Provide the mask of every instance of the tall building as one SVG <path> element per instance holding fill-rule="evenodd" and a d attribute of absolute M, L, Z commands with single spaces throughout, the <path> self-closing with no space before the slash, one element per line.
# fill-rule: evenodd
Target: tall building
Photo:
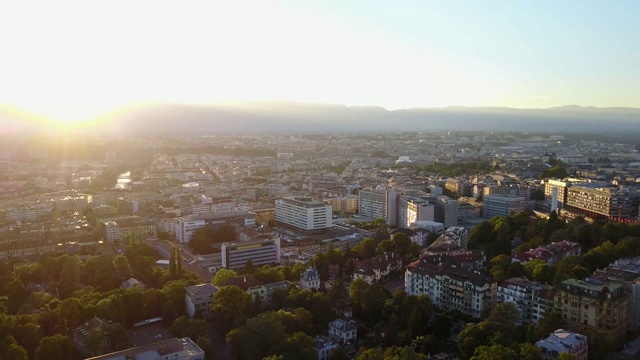
<path fill-rule="evenodd" d="M 223 243 L 221 247 L 221 258 L 223 267 L 229 269 L 242 269 L 250 259 L 255 267 L 270 264 L 280 264 L 280 239 L 264 240 L 248 242 L 232 243 Z"/>
<path fill-rule="evenodd" d="M 557 288 L 554 300 L 556 311 L 562 314 L 564 321 L 570 330 L 579 332 L 590 336 L 601 335 L 613 342 L 618 342 L 623 339 L 626 332 L 628 317 L 628 310 L 630 295 L 628 286 L 621 282 L 592 279 L 585 281 L 569 279 L 562 282 Z"/>
<path fill-rule="evenodd" d="M 372 219 L 384 218 L 391 226 L 396 226 L 396 199 L 397 195 L 395 191 L 389 190 L 360 190 L 358 194 L 358 214 L 362 217 Z"/>
<path fill-rule="evenodd" d="M 604 217 L 615 221 L 636 222 L 638 218 L 640 202 L 640 192 L 635 189 L 621 187 L 617 188 L 604 186 L 601 184 L 587 184 L 584 183 L 568 188 L 566 204 L 566 209 L 579 212 L 588 216 L 599 217 Z"/>
<path fill-rule="evenodd" d="M 496 304 L 497 284 L 489 275 L 476 271 L 472 271 L 449 264 L 431 264 L 418 259 L 410 264 L 405 271 L 405 290 L 408 295 L 427 295 L 437 307 L 445 311 L 456 310 L 474 318 L 486 318 Z"/>
<path fill-rule="evenodd" d="M 156 360 L 204 360 L 205 356 L 204 351 L 188 337 L 182 339 L 174 338 L 153 343 L 128 349 L 103 355 L 90 358 L 86 360 L 109 360 L 130 359 L 143 360 L 141 359 Z"/>
<path fill-rule="evenodd" d="M 571 185 L 571 183 L 567 181 L 549 179 L 545 182 L 544 189 L 544 193 L 546 201 L 551 201 L 552 209 L 554 206 L 558 209 L 562 209 L 566 203 L 567 198 L 568 190 Z M 554 198 L 554 193 L 556 197 Z M 555 201 L 555 204 L 552 203 Z"/>
<path fill-rule="evenodd" d="M 310 232 L 314 232 L 326 230 L 332 227 L 332 207 L 323 203 L 318 201 L 314 201 L 310 198 L 294 197 L 296 198 L 283 198 L 275 201 L 275 218 L 276 224 L 298 230 Z"/>
<path fill-rule="evenodd" d="M 430 202 L 434 205 L 434 221 L 438 222 L 443 223 L 445 227 L 457 226 L 458 222 L 459 202 L 446 196 L 442 195 L 440 196 L 436 196 L 434 201 Z"/>
<path fill-rule="evenodd" d="M 397 226 L 401 228 L 408 228 L 416 221 L 434 221 L 434 206 L 430 204 L 427 200 L 411 196 L 405 196 L 400 196 L 397 201 Z"/>
<path fill-rule="evenodd" d="M 552 311 L 554 307 L 554 291 L 553 287 L 528 280 L 525 278 L 512 278 L 504 281 L 499 284 L 497 290 L 497 299 L 498 303 L 507 302 L 513 304 L 518 312 L 520 323 L 537 324 L 547 311 Z"/>
<path fill-rule="evenodd" d="M 509 197 L 497 195 L 488 195 L 483 198 L 483 217 L 507 216 L 514 212 L 523 212 L 526 208 L 526 202 L 524 197 Z"/>

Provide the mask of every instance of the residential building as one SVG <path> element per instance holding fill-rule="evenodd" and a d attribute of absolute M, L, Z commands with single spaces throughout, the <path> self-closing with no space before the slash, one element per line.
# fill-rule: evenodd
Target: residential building
<path fill-rule="evenodd" d="M 402 267 L 402 258 L 398 253 L 390 252 L 386 253 L 371 259 L 366 259 L 361 262 L 353 274 L 353 280 L 360 278 L 364 280 L 369 284 L 373 284 L 379 281 L 384 277 L 390 274 L 394 270 L 400 270 Z"/>
<path fill-rule="evenodd" d="M 558 329 L 552 333 L 545 339 L 538 341 L 535 345 L 542 351 L 542 360 L 557 360 L 561 353 L 567 353 L 575 355 L 578 360 L 588 360 L 588 345 L 587 336 L 572 332 L 562 329 Z"/>
<path fill-rule="evenodd" d="M 549 245 L 541 246 L 512 256 L 512 263 L 518 262 L 524 265 L 525 264 L 533 260 L 542 260 L 551 265 L 555 264 L 565 257 L 573 255 L 581 255 L 581 246 L 577 243 L 564 240 L 563 241 L 555 242 Z"/>
<path fill-rule="evenodd" d="M 254 266 L 260 266 L 268 264 L 280 264 L 280 238 L 273 239 L 239 243 L 223 243 L 221 247 L 221 258 L 223 267 L 229 269 L 239 269 L 244 267 L 247 261 L 251 260 Z"/>
<path fill-rule="evenodd" d="M 483 217 L 507 216 L 514 212 L 523 212 L 526 208 L 526 202 L 524 197 L 510 197 L 498 195 L 488 195 L 483 198 Z"/>
<path fill-rule="evenodd" d="M 310 198 L 295 197 L 293 198 L 284 198 L 276 200 L 275 205 L 275 218 L 276 224 L 282 226 L 308 232 L 313 232 L 324 231 L 332 227 L 332 207 L 323 203 L 318 201 L 314 201 Z"/>
<path fill-rule="evenodd" d="M 397 200 L 397 226 L 401 228 L 408 228 L 416 221 L 434 221 L 434 206 L 430 204 L 427 200 L 411 196 L 404 195 L 406 196 L 400 196 Z"/>
<path fill-rule="evenodd" d="M 98 224 L 98 226 L 103 237 L 108 243 L 118 242 L 122 244 L 125 244 L 132 240 L 139 241 L 143 241 L 149 238 L 155 238 L 157 235 L 157 229 L 155 223 L 151 220 L 144 219 L 138 216 L 121 216 L 121 217 L 101 219 Z"/>
<path fill-rule="evenodd" d="M 328 360 L 332 352 L 339 346 L 338 342 L 326 336 L 322 335 L 317 335 L 313 340 L 317 355 L 317 360 Z"/>
<path fill-rule="evenodd" d="M 357 336 L 357 328 L 356 323 L 352 320 L 348 321 L 341 319 L 337 319 L 329 323 L 329 336 L 334 339 L 338 341 L 342 344 L 345 344 L 356 340 Z"/>
<path fill-rule="evenodd" d="M 218 288 L 210 283 L 203 283 L 197 285 L 187 286 L 185 289 L 185 295 L 186 313 L 190 318 L 199 317 L 208 317 L 210 313 L 210 308 L 213 303 L 213 295 L 217 292 Z"/>
<path fill-rule="evenodd" d="M 604 269 L 595 271 L 592 277 L 604 280 L 614 280 L 624 282 L 628 285 L 630 290 L 629 313 L 629 318 L 627 324 L 627 330 L 631 332 L 640 330 L 640 257 L 634 258 L 622 258 L 617 260 Z"/>
<path fill-rule="evenodd" d="M 144 345 L 87 359 L 88 360 L 110 360 L 123 359 L 168 360 L 204 360 L 205 356 L 204 351 L 188 337 L 179 339 L 174 338 Z"/>
<path fill-rule="evenodd" d="M 348 195 L 341 197 L 336 197 L 328 198 L 323 201 L 327 202 L 327 203 L 332 206 L 332 213 L 356 214 L 358 211 L 358 197 L 354 195 Z"/>
<path fill-rule="evenodd" d="M 469 316 L 482 319 L 489 315 L 491 310 L 496 304 L 497 284 L 489 275 L 476 271 L 472 271 L 449 264 L 442 264 L 434 265 L 417 259 L 408 266 L 405 273 L 405 290 L 408 295 L 419 295 L 423 294 L 429 297 L 436 306 L 445 311 L 457 310 Z"/>
<path fill-rule="evenodd" d="M 94 317 L 73 330 L 73 337 L 76 347 L 81 354 L 86 357 L 90 356 L 94 356 L 107 353 L 113 350 L 109 334 L 112 332 L 116 325 L 103 319 L 96 317 Z M 88 338 L 95 332 L 99 333 L 103 338 L 104 340 L 98 349 L 92 349 L 91 344 L 87 344 Z"/>
<path fill-rule="evenodd" d="M 396 226 L 396 192 L 391 190 L 360 190 L 358 194 L 358 213 L 361 217 L 373 220 L 374 219 L 383 218 L 392 226 Z"/>
<path fill-rule="evenodd" d="M 252 286 L 245 290 L 249 294 L 253 300 L 260 299 L 261 304 L 270 304 L 272 299 L 271 296 L 276 289 L 287 289 L 291 286 L 291 282 L 284 280 L 286 281 L 282 281 Z"/>
<path fill-rule="evenodd" d="M 640 203 L 640 193 L 636 188 L 616 187 L 609 187 L 602 184 L 581 183 L 568 188 L 566 204 L 567 210 L 577 211 L 591 217 L 603 217 L 613 221 L 637 222 Z"/>
<path fill-rule="evenodd" d="M 579 332 L 590 336 L 601 335 L 613 342 L 618 342 L 623 339 L 627 329 L 629 299 L 630 299 L 629 287 L 625 283 L 591 278 L 586 281 L 571 279 L 563 281 L 557 288 L 554 300 L 556 311 L 561 313 L 565 322 L 570 330 Z"/>
<path fill-rule="evenodd" d="M 554 307 L 554 291 L 553 287 L 528 280 L 525 278 L 511 278 L 499 283 L 497 290 L 497 303 L 512 303 L 518 312 L 519 316 L 519 323 L 537 324 L 547 311 L 552 311 Z"/>
<path fill-rule="evenodd" d="M 468 236 L 469 234 L 468 230 L 462 227 L 450 227 L 422 252 L 426 255 L 432 255 L 448 253 L 455 251 L 467 251 Z"/>
<path fill-rule="evenodd" d="M 309 267 L 300 275 L 299 286 L 302 289 L 316 289 L 316 290 L 320 288 L 320 278 L 319 274 L 315 268 Z"/>
<path fill-rule="evenodd" d="M 50 215 L 53 210 L 54 202 L 47 202 L 41 203 L 36 203 L 20 204 L 14 207 L 5 209 L 5 220 L 22 221 L 31 221 L 36 219 L 42 217 Z"/>

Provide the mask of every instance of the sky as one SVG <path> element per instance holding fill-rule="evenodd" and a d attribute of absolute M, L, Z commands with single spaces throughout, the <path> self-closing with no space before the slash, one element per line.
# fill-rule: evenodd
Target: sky
<path fill-rule="evenodd" d="M 0 106 L 29 111 L 60 122 L 79 122 L 118 108 L 158 102 L 206 104 L 234 101 L 274 100 L 384 107 L 388 109 L 458 106 L 499 106 L 525 108 L 543 108 L 573 104 L 600 107 L 623 106 L 640 108 L 640 1 L 541 0 L 497 1 L 431 1 L 373 0 L 271 1 L 139 0 L 79 1 L 60 0 L 54 1 L 5 1 L 0 4 Z"/>

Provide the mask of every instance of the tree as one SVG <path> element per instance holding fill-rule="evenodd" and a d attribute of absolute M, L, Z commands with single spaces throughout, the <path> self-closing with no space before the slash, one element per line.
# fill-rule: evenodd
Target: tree
<path fill-rule="evenodd" d="M 530 192 L 530 199 L 536 201 L 543 201 L 545 198 L 544 191 L 543 191 L 540 189 L 535 189 Z"/>
<path fill-rule="evenodd" d="M 235 357 L 239 359 L 256 360 L 262 359 L 269 355 L 274 355 L 273 349 L 286 340 L 285 328 L 272 311 L 250 319 L 242 326 L 229 332 L 226 337 L 228 343 Z"/>
<path fill-rule="evenodd" d="M 35 360 L 65 360 L 73 358 L 75 349 L 72 339 L 67 336 L 56 334 L 55 335 L 43 338 L 35 352 Z"/>
<path fill-rule="evenodd" d="M 226 269 L 224 268 L 220 268 L 216 273 L 212 280 L 213 285 L 218 286 L 223 286 L 228 280 L 237 276 L 237 273 L 233 270 Z"/>
<path fill-rule="evenodd" d="M 127 258 L 122 255 L 117 255 L 113 260 L 113 265 L 115 269 L 115 273 L 120 281 L 124 281 L 132 277 L 133 271 L 131 267 Z"/>
<path fill-rule="evenodd" d="M 92 355 L 100 355 L 101 351 L 107 340 L 100 329 L 97 328 L 90 332 L 85 341 L 85 344 L 88 352 Z"/>
<path fill-rule="evenodd" d="M 540 349 L 534 345 L 530 343 L 525 343 L 520 346 L 519 355 L 518 359 L 522 360 L 541 360 L 542 358 L 542 353 Z"/>
<path fill-rule="evenodd" d="M 69 257 L 64 263 L 62 270 L 60 274 L 59 287 L 59 294 L 61 299 L 65 299 L 71 296 L 72 292 L 76 290 L 80 279 L 80 262 L 79 258 L 75 257 Z"/>
<path fill-rule="evenodd" d="M 535 259 L 528 262 L 524 265 L 525 274 L 531 279 L 538 282 L 545 283 L 552 283 L 554 276 L 555 272 L 554 268 L 545 261 L 540 259 Z"/>
<path fill-rule="evenodd" d="M 224 286 L 217 291 L 213 296 L 212 312 L 215 318 L 221 323 L 223 328 L 228 329 L 232 326 L 234 322 L 245 317 L 252 303 L 251 297 L 244 291 L 236 286 Z"/>
<path fill-rule="evenodd" d="M 558 354 L 558 360 L 577 360 L 579 359 L 577 355 L 575 354 L 565 352 Z"/>
<path fill-rule="evenodd" d="M 510 348 L 501 345 L 495 344 L 490 346 L 481 346 L 476 349 L 473 356 L 472 355 L 471 360 L 518 360 L 518 355 L 515 351 Z"/>
<path fill-rule="evenodd" d="M 364 258 L 371 258 L 375 256 L 377 245 L 376 240 L 372 238 L 369 237 L 365 238 L 352 249 L 360 254 Z"/>
<path fill-rule="evenodd" d="M 342 313 L 347 307 L 349 298 L 349 293 L 344 284 L 341 280 L 337 280 L 334 284 L 329 290 L 327 294 L 327 300 L 329 304 L 336 312 L 338 314 Z"/>
<path fill-rule="evenodd" d="M 245 263 L 244 270 L 244 274 L 247 275 L 253 275 L 255 272 L 255 267 L 252 260 L 250 259 Z"/>
<path fill-rule="evenodd" d="M 211 340 L 205 336 L 198 336 L 195 342 L 204 352 L 205 354 L 205 360 L 214 360 L 216 351 L 212 344 Z"/>
<path fill-rule="evenodd" d="M 170 251 L 169 266 L 168 270 L 169 272 L 169 277 L 172 279 L 176 279 L 177 277 L 176 253 L 176 248 L 177 247 L 173 246 Z"/>
<path fill-rule="evenodd" d="M 392 240 L 395 249 L 399 252 L 401 256 L 405 257 L 409 255 L 411 251 L 411 247 L 412 243 L 410 237 L 403 233 L 397 233 L 393 236 Z"/>
<path fill-rule="evenodd" d="M 359 278 L 351 282 L 349 290 L 349 294 L 351 299 L 356 306 L 361 306 L 365 294 L 370 286 L 365 280 Z"/>
<path fill-rule="evenodd" d="M 283 342 L 276 346 L 275 350 L 275 354 L 281 356 L 285 359 L 298 360 L 315 359 L 317 356 L 314 342 L 311 337 L 303 332 L 296 332 L 290 336 Z"/>
<path fill-rule="evenodd" d="M 19 279 L 15 278 L 5 286 L 2 292 L 7 295 L 7 311 L 11 314 L 16 314 L 20 308 L 24 303 L 27 299 L 29 295 L 23 283 Z"/>
<path fill-rule="evenodd" d="M 536 331 L 536 335 L 540 338 L 546 337 L 553 332 L 558 329 L 562 328 L 563 324 L 563 320 L 561 314 L 552 310 L 548 310 L 540 320 L 537 326 Z"/>

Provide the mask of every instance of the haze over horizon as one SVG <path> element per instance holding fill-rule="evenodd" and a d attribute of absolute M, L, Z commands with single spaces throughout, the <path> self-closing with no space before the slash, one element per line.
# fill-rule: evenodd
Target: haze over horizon
<path fill-rule="evenodd" d="M 573 105 L 601 107 L 640 107 L 640 62 L 640 28 L 635 21 L 640 13 L 640 3 L 633 1 L 604 2 L 591 1 L 569 2 L 539 1 L 504 2 L 448 1 L 411 2 L 323 1 L 179 1 L 90 1 L 63 0 L 53 3 L 12 2 L 0 4 L 0 37 L 6 55 L 0 68 L 0 107 L 22 110 L 48 119 L 53 124 L 71 124 L 103 117 L 105 113 L 136 108 L 146 104 L 183 104 L 194 105 L 264 101 L 276 101 L 382 107 L 389 110 L 416 108 L 475 107 L 499 107 L 539 109 Z"/>

